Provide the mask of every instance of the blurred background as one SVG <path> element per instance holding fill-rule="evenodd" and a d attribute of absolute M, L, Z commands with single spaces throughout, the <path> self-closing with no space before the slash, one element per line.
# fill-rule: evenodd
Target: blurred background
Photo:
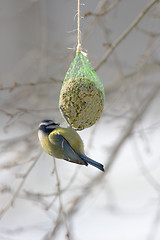
<path fill-rule="evenodd" d="M 39 122 L 44 119 L 52 119 L 66 126 L 58 108 L 59 94 L 65 74 L 75 56 L 77 41 L 77 0 L 0 0 L 0 148 L 0 240 L 47 240 L 51 239 L 102 240 L 156 240 L 160 239 L 160 140 L 160 2 L 156 0 L 95 0 L 81 1 L 81 32 L 83 51 L 88 52 L 88 57 L 104 85 L 106 98 L 104 111 L 100 120 L 92 127 L 79 132 L 84 142 L 87 155 L 105 165 L 105 174 L 90 166 L 78 166 L 59 159 L 55 161 L 42 150 L 38 141 L 37 132 Z"/>

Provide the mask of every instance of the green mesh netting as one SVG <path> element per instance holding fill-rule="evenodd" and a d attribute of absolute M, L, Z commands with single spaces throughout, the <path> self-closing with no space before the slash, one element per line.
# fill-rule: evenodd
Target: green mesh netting
<path fill-rule="evenodd" d="M 79 77 L 86 77 L 84 78 L 89 79 L 94 82 L 97 88 L 101 90 L 104 95 L 104 89 L 103 85 L 93 68 L 87 57 L 85 57 L 83 53 L 79 52 L 77 52 L 75 57 L 70 66 L 66 74 L 64 79 L 64 83 L 71 78 L 74 77 L 78 78 Z"/>
<path fill-rule="evenodd" d="M 96 123 L 96 122 L 100 117 L 102 113 L 104 106 L 104 90 L 103 85 L 100 80 L 90 63 L 88 59 L 81 53 L 77 53 L 67 72 L 64 80 L 60 94 L 60 98 L 59 103 L 60 110 L 63 116 L 72 127 L 78 130 L 82 130 L 91 126 Z"/>

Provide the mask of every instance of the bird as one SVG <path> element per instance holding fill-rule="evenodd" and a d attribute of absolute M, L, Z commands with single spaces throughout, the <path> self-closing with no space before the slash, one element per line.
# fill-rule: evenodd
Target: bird
<path fill-rule="evenodd" d="M 45 152 L 54 157 L 59 159 L 63 159 L 70 162 L 82 165 L 86 165 L 87 166 L 89 164 L 95 167 L 104 172 L 104 166 L 100 163 L 93 160 L 85 155 L 84 150 L 84 145 L 82 140 L 76 130 L 71 127 L 72 126 L 64 127 L 60 127 L 60 123 L 56 123 L 52 120 L 44 120 L 39 124 L 38 133 L 39 140 L 41 144 L 41 145 Z"/>

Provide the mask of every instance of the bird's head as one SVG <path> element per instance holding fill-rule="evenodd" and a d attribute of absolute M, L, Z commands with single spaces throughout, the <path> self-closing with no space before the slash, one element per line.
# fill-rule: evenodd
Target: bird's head
<path fill-rule="evenodd" d="M 39 125 L 39 131 L 43 132 L 44 134 L 49 135 L 52 131 L 58 127 L 59 127 L 60 124 L 58 123 L 56 123 L 52 120 L 43 120 Z"/>

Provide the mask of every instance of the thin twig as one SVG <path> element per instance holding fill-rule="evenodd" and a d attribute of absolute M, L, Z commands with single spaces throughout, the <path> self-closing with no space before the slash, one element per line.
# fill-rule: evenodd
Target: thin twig
<path fill-rule="evenodd" d="M 145 239 L 149 240 L 153 240 L 156 239 L 157 235 L 155 234 L 157 233 L 159 228 L 160 214 L 160 197 L 159 195 L 159 199 L 155 215 L 153 221 L 151 225 L 151 227 L 148 237 Z"/>
<path fill-rule="evenodd" d="M 92 33 L 97 22 L 97 18 L 98 17 L 94 16 L 88 25 L 87 28 L 83 33 L 82 37 L 82 41 L 85 41 L 91 33 Z M 102 12 L 102 11 L 105 7 L 105 6 L 108 1 L 109 0 L 102 0 L 100 1 L 99 1 L 95 9 L 95 12 L 98 13 Z M 118 3 L 122 0 L 117 0 L 117 1 L 114 7 L 114 9 L 117 4 L 118 6 Z"/>
<path fill-rule="evenodd" d="M 109 57 L 116 48 L 129 34 L 137 25 L 145 15 L 155 4 L 159 2 L 159 0 L 153 0 L 152 2 L 148 4 L 146 8 L 142 11 L 140 13 L 131 24 L 122 34 L 118 39 L 113 42 L 111 46 L 103 57 L 101 61 L 99 63 L 95 68 L 95 72 L 96 71 L 107 61 Z"/>
<path fill-rule="evenodd" d="M 56 162 L 55 158 L 53 158 L 54 162 L 54 172 L 56 177 L 57 185 L 57 193 L 59 201 L 59 209 L 57 218 L 56 223 L 56 225 L 54 222 L 53 227 L 47 235 L 46 234 L 45 240 L 50 240 L 54 236 L 57 226 L 61 221 L 60 222 L 61 217 L 60 219 L 61 213 L 63 217 L 63 221 L 66 229 L 66 238 L 69 239 L 70 239 L 70 234 L 67 222 L 67 221 L 66 217 L 67 218 L 64 208 L 62 200 L 61 193 L 60 180 L 56 164 Z"/>
<path fill-rule="evenodd" d="M 92 16 L 99 17 L 103 16 L 107 14 L 115 8 L 115 6 L 122 0 L 117 0 L 113 2 L 113 4 L 112 2 L 108 8 L 104 8 L 102 9 L 103 11 L 98 13 L 88 12 L 84 14 L 84 17 Z"/>
<path fill-rule="evenodd" d="M 55 83 L 60 83 L 61 85 L 62 81 L 63 80 L 59 80 L 52 78 L 50 78 L 50 81 L 40 81 L 36 82 L 22 83 L 14 82 L 12 86 L 6 86 L 0 85 L 0 91 L 7 91 L 7 90 L 11 92 L 16 89 L 19 88 L 24 87 L 28 87 L 26 86 L 32 87 L 42 85 L 50 84 Z"/>
<path fill-rule="evenodd" d="M 28 176 L 33 168 L 37 162 L 39 158 L 40 154 L 39 151 L 38 153 L 35 157 L 35 159 L 26 172 L 23 176 L 23 177 L 15 192 L 12 197 L 6 205 L 6 206 L 3 207 L 0 211 L 0 218 L 2 218 L 9 208 L 14 204 L 17 197 L 25 182 Z"/>

